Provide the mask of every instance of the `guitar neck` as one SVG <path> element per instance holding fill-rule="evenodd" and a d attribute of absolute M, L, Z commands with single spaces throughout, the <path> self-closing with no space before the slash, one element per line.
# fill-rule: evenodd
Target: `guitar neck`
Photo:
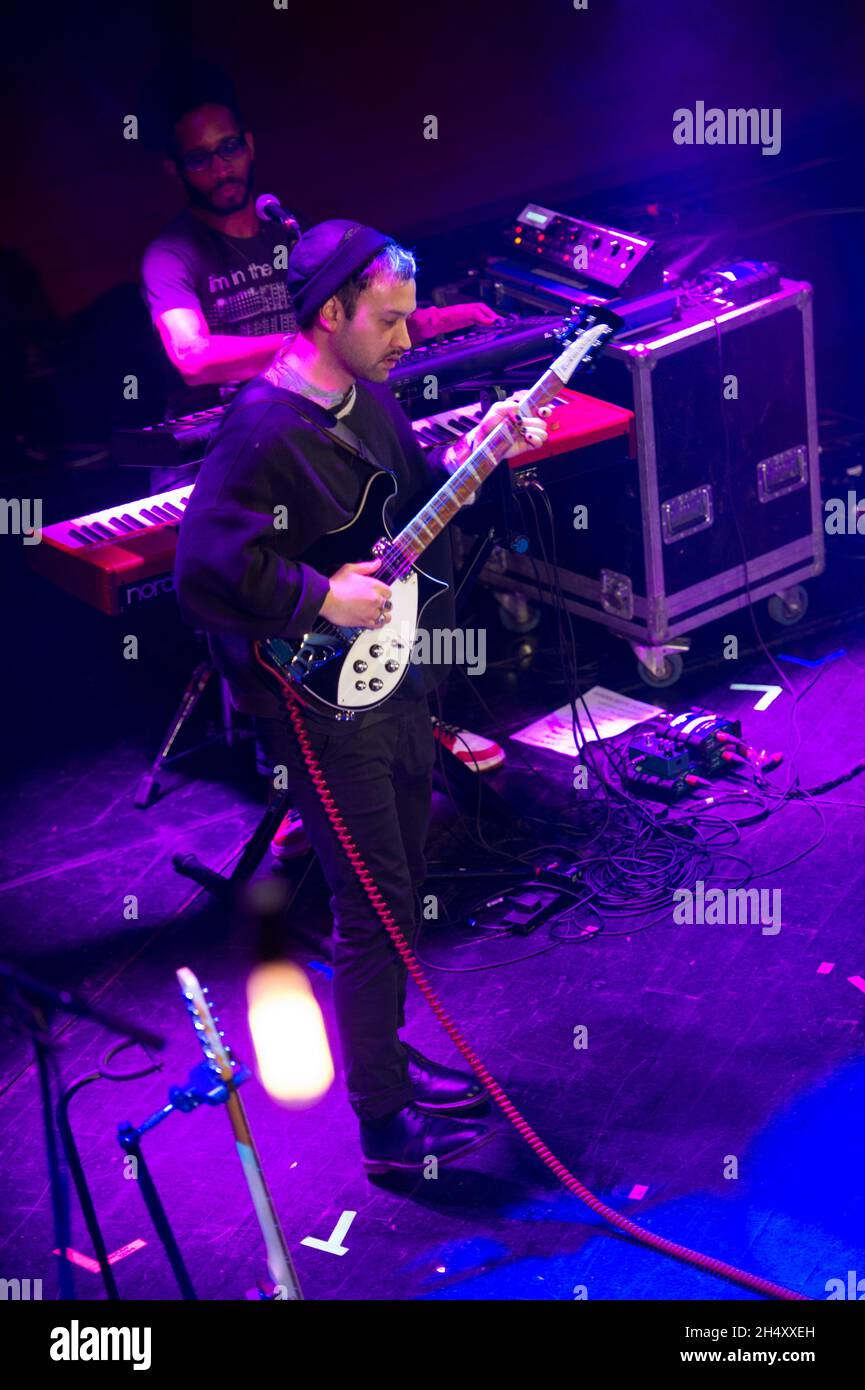
<path fill-rule="evenodd" d="M 441 532 L 477 489 L 493 473 L 517 435 L 517 426 L 508 418 L 493 430 L 394 539 L 394 546 L 413 563 Z M 520 403 L 520 414 L 527 417 L 536 414 L 539 408 L 555 398 L 562 386 L 562 379 L 550 367 Z"/>
<path fill-rule="evenodd" d="M 292 1300 L 304 1298 L 265 1177 L 242 1101 L 236 1089 L 232 1085 L 227 1104 L 227 1108 L 241 1163 L 266 1247 L 268 1270 L 275 1284 L 283 1290 L 282 1298 Z"/>

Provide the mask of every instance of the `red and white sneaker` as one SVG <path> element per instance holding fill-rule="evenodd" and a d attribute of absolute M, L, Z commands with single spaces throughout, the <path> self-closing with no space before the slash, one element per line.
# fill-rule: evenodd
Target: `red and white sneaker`
<path fill-rule="evenodd" d="M 490 772 L 500 767 L 505 761 L 505 751 L 491 739 L 464 729 L 457 725 L 443 722 L 431 716 L 434 735 L 438 741 L 466 767 L 471 771 L 478 773 Z"/>
<path fill-rule="evenodd" d="M 311 845 L 300 815 L 297 811 L 291 810 L 285 816 L 271 842 L 271 853 L 279 859 L 286 861 L 300 857 L 310 850 Z"/>

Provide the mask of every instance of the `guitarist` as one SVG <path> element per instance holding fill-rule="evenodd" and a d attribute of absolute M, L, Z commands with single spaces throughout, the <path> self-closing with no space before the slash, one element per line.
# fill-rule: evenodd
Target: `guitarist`
<path fill-rule="evenodd" d="M 374 576 L 379 562 L 354 553 L 330 576 L 317 572 L 303 557 L 320 537 L 348 526 L 361 507 L 365 483 L 377 469 L 391 470 L 398 484 L 390 530 L 405 522 L 504 416 L 516 417 L 516 399 L 494 405 L 477 427 L 432 466 L 416 442 L 408 420 L 384 383 L 410 342 L 406 322 L 415 310 L 415 260 L 391 239 L 355 222 L 331 220 L 304 233 L 289 259 L 288 283 L 300 329 L 266 372 L 245 385 L 232 404 L 202 468 L 180 529 L 175 583 L 185 619 L 208 632 L 215 664 L 226 675 L 236 707 L 254 715 L 271 765 L 288 769 L 289 786 L 329 884 L 334 922 L 334 1001 L 350 1104 L 359 1118 L 361 1150 L 367 1167 L 421 1171 L 428 1156 L 451 1162 L 485 1141 L 491 1131 L 459 1117 L 484 1101 L 483 1089 L 472 1075 L 435 1063 L 401 1040 L 407 971 L 339 843 L 301 757 L 284 705 L 268 686 L 252 652 L 255 639 L 303 636 L 319 615 L 336 625 L 372 628 L 387 622 L 391 590 Z M 373 879 L 410 945 L 418 928 L 416 893 L 425 878 L 424 848 L 430 811 L 434 740 L 425 697 L 445 672 L 412 664 L 400 687 L 384 705 L 340 722 L 302 711 L 308 736 L 335 802 Z M 421 567 L 452 587 L 432 600 L 424 615 L 430 629 L 454 627 L 450 540 L 445 531 L 425 550 Z M 513 452 L 543 443 L 547 425 L 536 416 L 523 422 Z M 361 452 L 334 437 L 341 421 Z"/>

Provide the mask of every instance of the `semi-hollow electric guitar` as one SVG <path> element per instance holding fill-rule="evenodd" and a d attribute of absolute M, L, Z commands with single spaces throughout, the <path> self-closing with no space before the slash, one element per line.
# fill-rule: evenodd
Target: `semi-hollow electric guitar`
<path fill-rule="evenodd" d="M 493 430 L 396 536 L 389 535 L 384 512 L 397 487 L 393 475 L 381 469 L 368 480 L 356 514 L 350 524 L 321 538 L 308 552 L 299 557 L 325 575 L 371 554 L 382 562 L 373 577 L 390 586 L 392 605 L 387 623 L 374 629 L 341 627 L 319 617 L 301 639 L 277 637 L 254 643 L 258 661 L 279 684 L 317 714 L 340 720 L 352 720 L 359 712 L 379 706 L 396 691 L 408 671 L 422 614 L 432 599 L 449 586 L 418 568 L 416 561 L 499 464 L 517 436 L 518 425 L 508 417 Z M 553 399 L 577 370 L 589 366 L 606 339 L 622 326 L 621 320 L 601 306 L 575 312 L 554 335 L 564 348 L 520 403 L 519 416 L 528 418 Z"/>

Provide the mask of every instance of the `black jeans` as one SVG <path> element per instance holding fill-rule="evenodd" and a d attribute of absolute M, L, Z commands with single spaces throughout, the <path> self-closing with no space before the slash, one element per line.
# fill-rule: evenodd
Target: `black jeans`
<path fill-rule="evenodd" d="M 288 716 L 255 720 L 270 765 L 287 767 L 288 784 L 330 888 L 334 927 L 334 1001 L 350 1104 L 361 1119 L 378 1119 L 408 1104 L 412 1098 L 405 1054 L 396 1031 L 403 1026 L 407 970 L 338 840 L 304 764 Z M 303 712 L 304 725 L 330 791 L 367 868 L 410 945 L 418 932 L 417 892 L 426 875 L 424 849 L 429 821 L 435 745 L 426 699 L 389 702 L 386 717 L 360 727 L 323 720 Z"/>

